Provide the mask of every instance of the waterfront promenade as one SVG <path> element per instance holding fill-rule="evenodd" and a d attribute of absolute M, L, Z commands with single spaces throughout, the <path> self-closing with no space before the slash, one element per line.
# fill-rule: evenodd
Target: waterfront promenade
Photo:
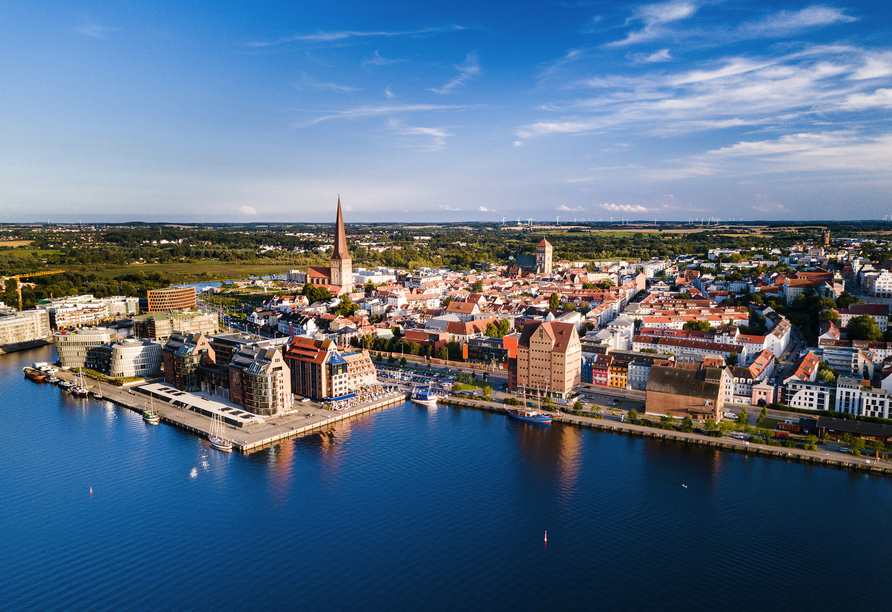
<path fill-rule="evenodd" d="M 775 458 L 793 460 L 839 468 L 862 470 L 892 476 L 892 462 L 875 459 L 869 456 L 857 457 L 824 450 L 810 451 L 804 449 L 780 447 L 754 443 L 725 436 L 718 438 L 698 434 L 667 430 L 628 423 L 613 414 L 600 414 L 601 418 L 554 412 L 553 422 L 567 424 L 610 432 L 664 440 L 686 444 L 695 444 L 729 451 Z M 506 413 L 509 407 L 499 403 L 461 399 L 451 397 L 441 402 L 452 405 L 483 409 Z"/>
<path fill-rule="evenodd" d="M 357 403 L 342 411 L 325 410 L 316 402 L 297 402 L 293 410 L 286 414 L 264 418 L 253 415 L 239 427 L 230 425 L 238 419 L 238 413 L 248 414 L 229 403 L 206 398 L 201 395 L 177 391 L 168 385 L 155 382 L 123 388 L 104 383 L 101 388 L 103 399 L 142 414 L 150 407 L 149 397 L 154 396 L 150 408 L 161 417 L 162 423 L 177 427 L 206 439 L 209 435 L 212 423 L 211 414 L 230 415 L 224 422 L 224 436 L 233 442 L 235 450 L 246 453 L 259 450 L 277 442 L 324 428 L 336 423 L 374 410 L 405 401 L 406 393 L 398 392 L 380 396 L 371 401 Z M 72 382 L 77 377 L 73 372 L 59 371 L 55 376 Z M 92 389 L 97 388 L 96 380 L 88 380 L 88 386 Z M 171 390 L 177 393 L 168 400 L 164 396 Z"/>

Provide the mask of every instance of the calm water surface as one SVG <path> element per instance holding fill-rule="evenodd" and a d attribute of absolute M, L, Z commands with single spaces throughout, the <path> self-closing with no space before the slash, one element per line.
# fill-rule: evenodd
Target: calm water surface
<path fill-rule="evenodd" d="M 204 441 L 170 427 L 145 425 L 139 416 L 106 402 L 78 399 L 22 378 L 22 365 L 56 359 L 52 347 L 0 357 L 0 610 L 261 610 L 534 610 L 569 609 L 886 610 L 892 581 L 887 562 L 892 543 L 887 519 L 892 505 L 892 479 L 730 454 L 560 426 L 538 426 L 479 411 L 403 404 L 353 420 L 322 434 L 294 440 L 249 456 L 216 453 Z"/>

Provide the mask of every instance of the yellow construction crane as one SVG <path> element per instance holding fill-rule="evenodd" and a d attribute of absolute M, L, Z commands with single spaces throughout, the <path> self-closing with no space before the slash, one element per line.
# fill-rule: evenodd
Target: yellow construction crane
<path fill-rule="evenodd" d="M 57 270 L 53 271 L 46 271 L 20 274 L 11 276 L 0 277 L 5 281 L 14 279 L 16 280 L 16 284 L 18 296 L 18 308 L 21 312 L 23 305 L 21 287 L 21 283 L 19 279 L 24 278 L 48 275 L 63 273 L 66 271 Z"/>

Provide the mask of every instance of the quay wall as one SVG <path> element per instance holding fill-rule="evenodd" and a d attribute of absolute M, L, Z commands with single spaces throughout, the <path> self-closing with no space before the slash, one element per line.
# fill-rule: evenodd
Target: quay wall
<path fill-rule="evenodd" d="M 584 427 L 612 433 L 631 435 L 685 444 L 692 444 L 751 455 L 798 461 L 831 467 L 858 470 L 892 477 L 892 467 L 878 464 L 868 458 L 856 460 L 837 459 L 819 451 L 805 451 L 801 449 L 775 447 L 734 440 L 657 429 L 604 419 L 598 419 L 558 413 L 554 415 L 553 421 L 573 426 Z M 442 399 L 443 404 L 507 413 L 507 407 L 498 404 L 451 398 Z"/>

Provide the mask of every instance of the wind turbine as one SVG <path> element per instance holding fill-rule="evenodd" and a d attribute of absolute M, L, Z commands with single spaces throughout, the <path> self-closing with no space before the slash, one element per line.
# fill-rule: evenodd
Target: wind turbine
<path fill-rule="evenodd" d="M 556 226 L 559 225 L 559 216 L 556 216 Z"/>
<path fill-rule="evenodd" d="M 528 226 L 530 226 L 531 227 L 533 218 L 528 218 Z"/>

